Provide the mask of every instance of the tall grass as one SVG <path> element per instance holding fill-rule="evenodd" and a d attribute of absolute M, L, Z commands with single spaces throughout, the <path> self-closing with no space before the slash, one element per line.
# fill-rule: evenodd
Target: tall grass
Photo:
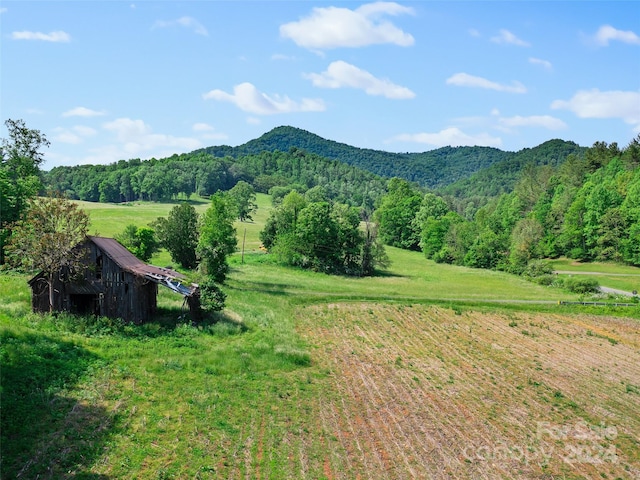
<path fill-rule="evenodd" d="M 231 305 L 228 311 L 196 326 L 182 316 L 180 297 L 167 290 L 159 297 L 160 315 L 157 321 L 138 326 L 109 319 L 64 315 L 36 315 L 28 313 L 26 276 L 3 277 L 0 309 L 2 409 L 2 478 L 38 478 L 64 478 L 98 472 L 117 478 L 157 478 L 158 471 L 169 477 L 214 468 L 220 455 L 229 455 L 224 444 L 239 441 L 248 408 L 258 411 L 277 405 L 278 394 L 301 385 L 309 392 L 308 380 L 318 373 L 304 373 L 312 361 L 309 352 L 295 332 L 290 308 L 283 304 L 276 309 L 257 295 L 248 295 Z M 202 434 L 212 443 L 211 452 L 195 454 L 190 445 L 203 449 Z M 302 417 L 293 405 L 282 414 L 298 419 Z M 98 461 L 106 450 L 111 461 Z"/>

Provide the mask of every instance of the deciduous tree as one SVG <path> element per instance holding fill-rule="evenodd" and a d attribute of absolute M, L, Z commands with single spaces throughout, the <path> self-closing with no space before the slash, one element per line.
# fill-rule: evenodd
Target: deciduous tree
<path fill-rule="evenodd" d="M 233 225 L 234 216 L 228 202 L 224 195 L 217 193 L 211 197 L 211 204 L 202 216 L 197 251 L 201 261 L 201 267 L 205 273 L 219 283 L 223 283 L 228 272 L 227 256 L 235 251 L 237 243 L 236 231 Z"/>
<path fill-rule="evenodd" d="M 168 218 L 162 217 L 158 218 L 152 225 L 156 232 L 162 246 L 168 250 L 173 260 L 185 268 L 192 269 L 197 266 L 196 248 L 198 244 L 198 215 L 194 207 L 187 203 L 183 203 L 174 207 L 169 213 Z"/>
<path fill-rule="evenodd" d="M 252 220 L 252 214 L 257 210 L 256 199 L 256 194 L 254 188 L 250 184 L 245 181 L 241 180 L 232 188 L 227 192 L 232 206 L 235 210 L 238 217 L 242 223 L 246 220 Z"/>
<path fill-rule="evenodd" d="M 8 119 L 5 123 L 9 136 L 2 139 L 0 149 L 0 264 L 4 264 L 4 246 L 11 233 L 9 225 L 21 219 L 27 207 L 29 199 L 33 198 L 42 187 L 39 168 L 44 159 L 41 149 L 49 146 L 49 142 L 40 131 L 27 128 L 23 120 L 16 120 Z"/>
<path fill-rule="evenodd" d="M 138 227 L 130 223 L 120 235 L 116 235 L 116 239 L 140 260 L 146 262 L 159 250 L 160 244 L 156 237 L 155 232 L 152 228 L 146 227 Z"/>
<path fill-rule="evenodd" d="M 422 200 L 422 195 L 406 181 L 398 178 L 392 178 L 388 183 L 388 192 L 382 199 L 381 205 L 374 214 L 379 227 L 379 236 L 385 244 L 401 248 L 415 250 L 419 250 L 420 233 L 415 224 L 414 219 L 420 207 Z"/>
<path fill-rule="evenodd" d="M 49 290 L 49 302 L 51 311 L 53 304 L 53 283 L 56 275 L 64 274 L 72 276 L 79 271 L 86 251 L 78 246 L 85 241 L 88 232 L 89 216 L 74 203 L 61 196 L 39 197 L 30 201 L 25 218 L 14 225 L 8 251 L 12 263 L 21 265 L 28 270 L 41 270 L 44 274 Z"/>

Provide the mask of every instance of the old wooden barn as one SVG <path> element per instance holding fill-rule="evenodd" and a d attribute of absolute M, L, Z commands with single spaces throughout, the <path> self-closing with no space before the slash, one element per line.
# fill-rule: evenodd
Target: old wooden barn
<path fill-rule="evenodd" d="M 142 323 L 149 320 L 156 313 L 158 285 L 163 285 L 186 297 L 193 314 L 198 315 L 193 309 L 198 307 L 199 290 L 196 284 L 183 285 L 184 275 L 170 269 L 148 265 L 137 258 L 115 239 L 95 236 L 89 236 L 85 244 L 77 248 L 86 248 L 85 267 L 80 274 L 70 278 L 66 272 L 62 271 L 55 277 L 53 285 L 53 310 L 82 314 L 91 314 L 122 319 L 129 322 Z M 42 272 L 28 281 L 32 291 L 32 307 L 34 312 L 49 312 L 49 287 L 45 276 Z"/>

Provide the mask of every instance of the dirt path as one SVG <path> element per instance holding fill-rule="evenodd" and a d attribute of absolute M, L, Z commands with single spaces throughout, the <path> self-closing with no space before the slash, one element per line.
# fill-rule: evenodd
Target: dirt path
<path fill-rule="evenodd" d="M 611 276 L 618 277 L 640 277 L 640 274 L 636 274 L 614 273 L 596 272 L 586 271 L 573 271 L 557 270 L 552 273 L 558 274 L 579 275 Z"/>
<path fill-rule="evenodd" d="M 609 294 L 620 295 L 624 296 L 633 297 L 638 296 L 632 292 L 625 291 L 602 286 L 601 285 L 600 290 L 601 292 Z"/>

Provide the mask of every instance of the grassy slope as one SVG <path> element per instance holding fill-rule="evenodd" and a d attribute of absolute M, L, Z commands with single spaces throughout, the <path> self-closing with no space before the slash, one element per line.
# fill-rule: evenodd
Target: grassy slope
<path fill-rule="evenodd" d="M 413 303 L 444 302 L 443 322 L 455 322 L 457 312 L 488 309 L 486 301 L 573 299 L 569 294 L 527 283 L 505 274 L 437 265 L 422 258 L 420 254 L 389 249 L 393 265 L 386 276 L 369 279 L 337 278 L 270 265 L 266 256 L 257 253 L 259 227 L 267 215 L 268 199 L 262 195 L 255 224 L 238 224 L 240 234 L 247 228 L 245 263 L 237 254 L 232 260 L 232 274 L 226 287 L 228 308 L 217 323 L 194 328 L 175 321 L 180 312 L 181 298 L 163 288 L 160 298 L 162 312 L 158 322 L 140 327 L 86 322 L 61 316 L 53 318 L 29 315 L 29 295 L 24 276 L 0 276 L 0 309 L 3 410 L 2 475 L 47 478 L 96 475 L 119 478 L 349 478 L 349 473 L 375 474 L 379 471 L 358 466 L 364 457 L 357 452 L 359 438 L 337 443 L 337 427 L 321 414 L 324 405 L 340 400 L 343 363 L 335 364 L 333 348 L 346 349 L 326 336 L 327 329 L 348 316 L 330 308 L 347 300 L 392 301 L 398 304 L 379 318 L 392 318 Z M 172 205 L 141 204 L 133 207 L 89 205 L 94 227 L 103 235 L 118 233 L 128 223 L 142 224 L 168 212 Z M 627 390 L 613 412 L 637 418 L 640 374 L 632 369 L 624 379 Z M 616 330 L 585 319 L 582 335 L 609 346 Z M 621 446 L 626 465 L 637 469 L 639 460 L 627 454 L 638 444 L 624 436 Z M 348 400 L 336 421 L 360 409 L 372 408 L 366 397 L 360 404 Z M 418 333 L 406 328 L 393 332 L 395 349 Z M 484 398 L 497 400 L 501 388 L 483 382 Z M 493 360 L 478 353 L 473 359 L 478 368 L 490 370 Z M 378 334 L 381 325 L 363 323 L 365 335 Z M 557 314 L 540 313 L 533 323 L 552 322 Z M 389 438 L 396 442 L 408 441 L 397 436 L 401 431 L 390 429 Z M 455 351 L 448 350 L 445 362 L 457 362 Z M 555 342 L 547 338 L 538 348 L 554 348 Z M 161 253 L 153 262 L 164 265 L 169 257 Z M 637 343 L 625 343 L 632 353 L 638 353 Z M 458 471 L 471 479 L 474 469 L 463 469 Z M 428 372 L 420 370 L 416 376 L 426 382 Z M 628 337 L 638 339 L 633 324 Z M 456 369 L 461 381 L 473 382 Z M 449 339 L 432 337 L 436 345 Z M 559 308 L 540 304 L 538 310 Z M 482 315 L 473 320 L 482 328 Z M 586 386 L 579 399 L 590 395 Z M 588 422 L 607 418 L 588 416 Z M 358 328 L 357 317 L 348 328 Z M 524 324 L 520 330 L 536 330 Z M 352 468 L 340 468 L 351 461 Z"/>

